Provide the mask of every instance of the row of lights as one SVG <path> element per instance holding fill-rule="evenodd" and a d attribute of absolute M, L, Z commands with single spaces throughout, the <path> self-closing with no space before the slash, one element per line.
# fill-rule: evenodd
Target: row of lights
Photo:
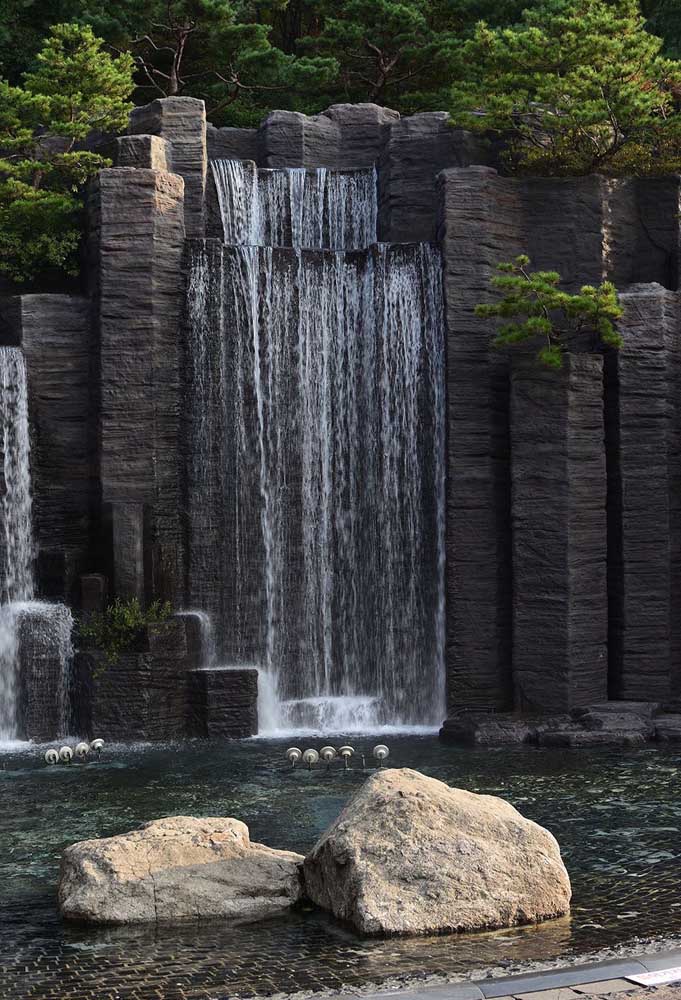
<path fill-rule="evenodd" d="M 75 758 L 83 763 L 92 752 L 99 757 L 104 747 L 104 740 L 98 738 L 93 740 L 89 743 L 85 742 L 80 742 L 73 749 L 67 745 L 58 750 L 55 748 L 51 748 L 46 751 L 44 755 L 45 762 L 49 765 L 55 765 L 59 763 L 70 764 Z"/>
<path fill-rule="evenodd" d="M 342 760 L 344 768 L 348 769 L 350 765 L 350 759 L 356 754 L 353 747 L 346 745 L 337 749 L 332 746 L 324 746 L 318 751 L 312 748 L 302 751 L 296 747 L 288 748 L 285 754 L 286 758 L 291 764 L 294 769 L 299 762 L 307 765 L 309 771 L 321 760 L 329 767 L 336 757 Z M 378 762 L 379 766 L 383 766 L 383 762 L 389 755 L 389 747 L 380 744 L 373 747 L 372 755 Z M 362 767 L 365 767 L 365 755 L 361 754 Z"/>

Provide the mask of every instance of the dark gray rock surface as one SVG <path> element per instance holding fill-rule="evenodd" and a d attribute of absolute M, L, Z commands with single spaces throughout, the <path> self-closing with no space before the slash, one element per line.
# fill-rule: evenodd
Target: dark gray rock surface
<path fill-rule="evenodd" d="M 93 368 L 95 340 L 90 321 L 91 304 L 87 298 L 73 295 L 27 294 L 5 301 L 2 312 L 13 332 L 12 341 L 22 347 L 26 364 L 31 432 L 31 459 L 34 531 L 38 546 L 38 563 L 41 593 L 49 598 L 77 600 L 77 579 L 88 563 L 97 524 L 97 493 L 96 378 Z"/>
<path fill-rule="evenodd" d="M 196 668 L 201 651 L 188 642 L 184 618 L 176 615 L 163 624 L 149 628 L 136 644 L 112 661 L 108 659 L 104 651 L 83 649 L 76 656 L 76 673 L 80 704 L 87 709 L 80 718 L 81 731 L 109 740 L 167 740 L 185 737 L 188 733 L 188 673 Z"/>
<path fill-rule="evenodd" d="M 189 678 L 189 692 L 192 733 L 196 736 L 212 738 L 246 738 L 258 733 L 258 671 L 254 668 L 218 667 L 201 669 L 192 671 Z"/>
<path fill-rule="evenodd" d="M 452 709 L 465 705 L 503 710 L 511 707 L 511 560 L 508 401 L 508 361 L 489 346 L 493 331 L 489 322 L 474 315 L 474 305 L 488 298 L 488 282 L 497 263 L 524 251 L 526 240 L 517 184 L 483 166 L 440 173 L 440 233 L 443 251 L 447 349 L 447 510 L 446 547 L 449 555 L 446 566 L 448 703 Z"/>
<path fill-rule="evenodd" d="M 607 698 L 607 629 L 605 468 L 603 417 L 602 358 L 593 355 L 566 355 L 561 371 L 544 369 L 533 356 L 518 355 L 512 361 L 511 421 L 513 560 L 513 671 L 516 707 L 522 711 L 563 712 Z"/>
<path fill-rule="evenodd" d="M 130 117 L 130 133 L 156 135 L 170 142 L 172 149 L 172 170 L 183 178 L 185 183 L 184 207 L 187 236 L 200 237 L 204 232 L 204 205 L 207 169 L 206 125 L 205 105 L 202 100 L 189 97 L 168 97 L 155 100 L 147 105 L 135 108 Z"/>
<path fill-rule="evenodd" d="M 606 429 L 608 449 L 609 615 L 609 648 L 611 696 L 620 698 L 665 700 L 670 694 L 671 652 L 671 618 L 677 616 L 670 605 L 672 560 L 671 555 L 670 516 L 671 484 L 669 446 L 672 419 L 667 332 L 679 328 L 675 294 L 658 285 L 631 286 L 620 298 L 625 311 L 619 327 L 624 340 L 623 347 L 606 358 Z"/>
<path fill-rule="evenodd" d="M 180 491 L 178 465 L 178 444 L 180 420 L 179 317 L 183 294 L 182 256 L 184 243 L 183 178 L 171 173 L 129 168 L 114 168 L 100 171 L 90 197 L 91 255 L 100 262 L 94 292 L 96 323 L 100 341 L 99 364 L 101 396 L 99 428 L 101 496 L 104 504 L 145 504 L 149 509 L 145 524 L 145 549 L 150 551 L 154 545 L 180 546 Z"/>
<path fill-rule="evenodd" d="M 119 167 L 133 167 L 143 169 L 171 171 L 173 166 L 172 159 L 172 144 L 167 140 L 157 135 L 138 134 L 123 136 L 114 140 L 112 152 L 113 165 Z"/>

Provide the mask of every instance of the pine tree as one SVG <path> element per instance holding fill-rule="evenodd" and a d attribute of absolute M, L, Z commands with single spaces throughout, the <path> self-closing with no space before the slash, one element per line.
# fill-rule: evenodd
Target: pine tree
<path fill-rule="evenodd" d="M 546 6 L 526 10 L 518 27 L 494 30 L 482 22 L 454 60 L 460 82 L 453 85 L 451 106 L 455 123 L 477 130 L 493 130 L 510 137 L 509 163 L 517 170 L 554 175 L 575 175 L 591 173 L 664 173 L 681 168 L 681 119 L 676 112 L 675 97 L 681 88 L 681 65 L 661 55 L 662 41 L 643 30 L 644 22 L 636 0 L 547 0 Z"/>
<path fill-rule="evenodd" d="M 118 131 L 125 126 L 131 105 L 126 99 L 132 89 L 132 59 L 127 53 L 115 59 L 102 50 L 102 43 L 89 28 L 68 24 L 54 25 L 36 59 L 34 70 L 25 75 L 23 88 L 0 82 L 0 272 L 17 281 L 30 280 L 46 268 L 57 267 L 75 273 L 75 255 L 80 239 L 83 185 L 93 173 L 110 161 L 83 148 L 83 143 L 92 133 Z"/>
<path fill-rule="evenodd" d="M 495 348 L 513 347 L 535 341 L 542 343 L 536 355 L 540 363 L 549 368 L 561 368 L 564 353 L 576 341 L 588 335 L 597 339 L 603 347 L 618 348 L 622 345 L 621 337 L 616 329 L 616 322 L 623 315 L 613 283 L 604 282 L 599 287 L 584 285 L 576 295 L 558 289 L 561 278 L 557 272 L 541 271 L 529 271 L 530 258 L 521 254 L 513 262 L 504 262 L 497 265 L 498 274 L 491 279 L 492 288 L 502 296 L 498 302 L 476 305 L 475 314 L 486 318 L 502 318 L 505 322 L 498 329 L 492 343 Z"/>

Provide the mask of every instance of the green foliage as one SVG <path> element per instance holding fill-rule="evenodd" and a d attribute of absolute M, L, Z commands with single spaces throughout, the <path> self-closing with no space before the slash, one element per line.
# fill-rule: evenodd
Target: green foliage
<path fill-rule="evenodd" d="M 499 263 L 496 268 L 500 273 L 491 279 L 491 284 L 502 297 L 497 303 L 477 305 L 475 311 L 477 316 L 503 319 L 504 323 L 498 329 L 492 344 L 497 348 L 512 347 L 539 339 L 545 341 L 537 352 L 538 361 L 547 368 L 561 369 L 563 354 L 574 340 L 589 335 L 596 336 L 602 345 L 613 348 L 620 348 L 622 341 L 615 324 L 622 314 L 615 287 L 611 282 L 604 282 L 598 287 L 587 285 L 582 287 L 577 295 L 559 290 L 560 276 L 557 272 L 542 271 L 532 272 L 528 270 L 529 258 L 521 254 L 512 262 Z"/>
<path fill-rule="evenodd" d="M 79 628 L 80 637 L 86 642 L 104 651 L 108 664 L 114 665 L 122 654 L 138 640 L 146 629 L 161 625 L 168 619 L 172 612 L 170 603 L 156 600 L 144 611 L 136 597 L 124 603 L 118 598 L 102 612 L 91 615 L 88 620 L 80 623 Z"/>
<path fill-rule="evenodd" d="M 663 38 L 666 54 L 674 58 L 681 58 L 681 4 L 676 0 L 644 0 L 641 4 L 642 12 L 646 20 L 646 27 L 650 32 Z"/>
<path fill-rule="evenodd" d="M 125 53 L 115 59 L 102 50 L 102 43 L 89 28 L 63 23 L 54 26 L 36 58 L 33 70 L 25 74 L 23 87 L 0 82 L 0 272 L 17 281 L 31 280 L 46 268 L 57 267 L 74 273 L 80 236 L 82 204 L 80 192 L 87 179 L 109 161 L 78 146 L 94 131 L 114 131 L 124 128 L 131 105 L 126 99 L 132 89 L 132 58 Z"/>
<path fill-rule="evenodd" d="M 157 95 L 183 94 L 205 98 L 212 122 L 242 125 L 254 125 L 274 107 L 314 113 L 335 102 L 381 100 L 400 111 L 446 109 L 451 75 L 451 51 L 483 17 L 491 25 L 512 24 L 519 18 L 525 0 L 123 0 L 106 5 L 97 0 L 0 0 L 0 71 L 12 84 L 20 81 L 22 72 L 32 65 L 40 40 L 54 22 L 70 22 L 89 27 L 115 51 L 132 51 L 136 67 L 136 103 L 145 103 Z"/>
<path fill-rule="evenodd" d="M 661 55 L 662 41 L 643 30 L 644 22 L 636 0 L 547 0 L 540 6 L 525 10 L 519 26 L 494 30 L 484 23 L 478 24 L 474 37 L 462 46 L 455 61 L 459 81 L 452 86 L 452 110 L 454 123 L 477 130 L 493 130 L 511 137 L 510 163 L 516 170 L 553 175 L 578 175 L 592 172 L 642 174 L 672 172 L 681 169 L 681 117 L 676 113 L 675 94 L 681 90 L 681 65 Z"/>

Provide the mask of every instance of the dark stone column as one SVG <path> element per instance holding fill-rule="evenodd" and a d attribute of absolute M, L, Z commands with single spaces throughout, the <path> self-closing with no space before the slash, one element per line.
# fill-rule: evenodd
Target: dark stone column
<path fill-rule="evenodd" d="M 511 436 L 513 495 L 513 669 L 516 709 L 558 714 L 607 699 L 606 482 L 603 416 L 602 358 L 592 355 L 568 355 L 560 372 L 545 370 L 530 355 L 512 359 Z"/>
<path fill-rule="evenodd" d="M 258 131 L 258 165 L 265 167 L 326 167 L 339 170 L 353 170 L 371 167 L 377 162 L 391 124 L 399 120 L 399 113 L 373 104 L 338 104 L 331 107 L 320 115 L 308 116 L 296 112 L 274 111 L 263 121 Z"/>
<path fill-rule="evenodd" d="M 466 167 L 472 164 L 493 164 L 494 149 L 470 133 L 452 127 L 447 112 L 429 112 L 402 118 L 391 122 L 386 134 L 379 161 L 379 235 L 381 240 L 400 242 L 431 241 L 437 239 L 438 209 L 437 174 L 443 169 L 453 167 Z"/>
<path fill-rule="evenodd" d="M 447 643 L 446 648 L 449 712 L 465 706 L 503 710 L 511 705 L 511 587 L 510 483 L 508 424 L 508 359 L 491 348 L 492 326 L 474 315 L 475 304 L 489 300 L 489 280 L 497 263 L 523 252 L 526 242 L 517 182 L 499 177 L 493 169 L 482 167 L 444 171 L 440 176 L 442 239 L 447 338 L 447 518 L 446 541 Z"/>
<path fill-rule="evenodd" d="M 679 328 L 675 294 L 653 284 L 630 287 L 621 297 L 625 312 L 619 327 L 625 344 L 606 358 L 607 397 L 606 436 L 608 451 L 608 544 L 610 696 L 619 699 L 663 701 L 670 695 L 670 577 L 671 565 L 670 526 L 671 473 L 670 456 L 670 393 L 668 369 L 667 336 Z"/>
<path fill-rule="evenodd" d="M 203 101 L 189 97 L 168 97 L 154 100 L 150 104 L 133 109 L 130 120 L 130 133 L 156 135 L 168 140 L 172 148 L 172 163 L 168 168 L 183 178 L 185 183 L 184 209 L 187 237 L 201 237 L 204 233 L 204 207 L 207 167 L 206 126 L 205 106 Z"/>
<path fill-rule="evenodd" d="M 585 283 L 600 283 L 604 277 L 603 196 L 602 177 L 594 175 L 580 178 L 532 178 L 520 182 L 527 234 L 524 250 L 531 259 L 531 268 L 553 270 L 560 272 L 563 285 L 573 290 Z"/>
<path fill-rule="evenodd" d="M 144 555 L 144 508 L 142 503 L 113 503 L 112 509 L 113 563 L 113 578 L 115 595 L 125 601 L 135 598 L 143 604 L 145 593 Z"/>
<path fill-rule="evenodd" d="M 100 471 L 102 499 L 106 505 L 148 506 L 144 546 L 148 552 L 156 545 L 174 546 L 178 553 L 181 539 L 178 444 L 180 399 L 179 318 L 183 296 L 182 252 L 184 243 L 183 178 L 161 171 L 125 168 L 101 170 L 91 195 L 92 257 L 99 262 L 95 295 L 100 344 Z M 129 551 L 125 535 L 114 539 L 114 550 Z M 117 569 L 139 580 L 139 564 L 127 570 Z M 137 582 L 131 592 L 138 593 Z"/>
<path fill-rule="evenodd" d="M 199 737 L 216 738 L 245 738 L 258 734 L 258 712 L 257 708 L 258 686 L 258 671 L 254 668 L 223 668 L 194 670 L 190 674 L 190 705 L 192 734 Z"/>
<path fill-rule="evenodd" d="M 665 177 L 637 178 L 635 182 L 639 225 L 636 248 L 635 265 L 631 279 L 635 282 L 657 282 L 670 290 L 678 290 L 680 286 L 681 254 L 680 248 L 681 232 L 679 217 L 681 210 L 681 176 Z"/>
<path fill-rule="evenodd" d="M 97 476 L 96 393 L 93 365 L 93 336 L 91 330 L 89 300 L 80 296 L 45 294 L 31 294 L 14 297 L 6 303 L 3 312 L 13 331 L 12 342 L 21 346 L 26 364 L 31 435 L 31 461 L 34 530 L 37 543 L 41 595 L 62 600 L 77 600 L 77 578 L 87 568 L 97 517 L 98 487 Z"/>
<path fill-rule="evenodd" d="M 114 140 L 111 156 L 114 166 L 168 171 L 172 169 L 172 147 L 171 143 L 157 135 L 136 134 L 123 136 Z"/>
<path fill-rule="evenodd" d="M 207 151 L 208 161 L 216 159 L 245 159 L 256 160 L 258 154 L 257 129 L 227 127 L 217 128 L 208 122 L 207 127 Z"/>

